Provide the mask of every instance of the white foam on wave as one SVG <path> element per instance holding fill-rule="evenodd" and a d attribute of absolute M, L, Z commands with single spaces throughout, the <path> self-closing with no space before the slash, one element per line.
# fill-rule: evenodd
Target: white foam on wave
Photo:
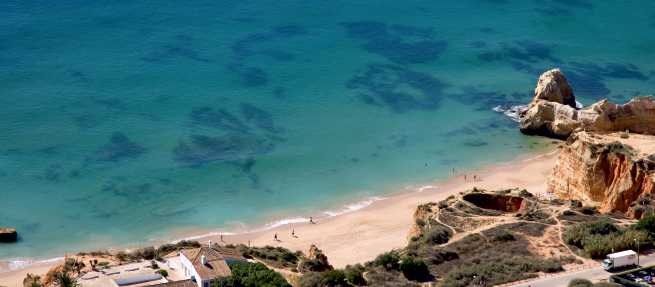
<path fill-rule="evenodd" d="M 32 260 L 27 261 L 19 260 L 12 261 L 7 264 L 0 264 L 0 273 L 5 272 L 30 268 L 49 264 L 58 263 L 64 263 L 65 257 L 58 257 L 56 258 L 46 259 L 42 260 L 30 261 Z"/>
<path fill-rule="evenodd" d="M 426 189 L 431 188 L 437 188 L 437 186 L 427 185 L 426 186 L 422 186 L 418 188 L 417 187 L 417 192 L 421 192 Z"/>
<path fill-rule="evenodd" d="M 527 162 L 535 159 L 542 158 L 540 157 L 551 155 L 559 151 L 559 149 L 555 150 L 551 152 L 544 154 L 535 156 L 522 161 L 520 162 Z"/>
<path fill-rule="evenodd" d="M 581 102 L 575 101 L 576 103 L 576 109 L 582 109 L 584 106 Z"/>
<path fill-rule="evenodd" d="M 360 201 L 355 203 L 346 205 L 339 209 L 331 211 L 327 211 L 323 213 L 323 215 L 327 215 L 327 217 L 331 217 L 347 213 L 354 211 L 359 210 L 371 204 L 375 201 L 381 200 L 383 198 L 379 197 L 372 197 L 365 200 Z"/>
<path fill-rule="evenodd" d="M 522 104 L 518 105 L 513 105 L 508 107 L 504 107 L 500 105 L 491 109 L 497 112 L 502 113 L 508 117 L 511 120 L 515 122 L 520 122 L 522 118 L 518 115 L 522 112 L 525 111 L 529 108 L 529 104 Z"/>

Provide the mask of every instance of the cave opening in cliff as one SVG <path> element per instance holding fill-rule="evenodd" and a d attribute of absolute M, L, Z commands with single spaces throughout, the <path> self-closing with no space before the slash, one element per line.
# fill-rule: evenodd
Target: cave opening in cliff
<path fill-rule="evenodd" d="M 465 201 L 469 202 L 481 208 L 497 210 L 505 212 L 516 212 L 524 208 L 526 204 L 526 202 L 524 198 L 508 195 L 493 194 L 475 193 L 469 193 L 462 197 Z"/>

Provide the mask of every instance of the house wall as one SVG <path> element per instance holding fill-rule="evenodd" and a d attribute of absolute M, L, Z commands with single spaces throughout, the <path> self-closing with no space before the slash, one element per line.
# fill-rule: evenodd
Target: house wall
<path fill-rule="evenodd" d="M 201 281 L 199 280 L 201 279 L 198 275 L 190 260 L 180 252 L 180 270 L 183 274 L 185 278 L 190 279 L 193 277 L 196 279 L 196 283 L 198 284 L 198 287 L 204 287 Z"/>

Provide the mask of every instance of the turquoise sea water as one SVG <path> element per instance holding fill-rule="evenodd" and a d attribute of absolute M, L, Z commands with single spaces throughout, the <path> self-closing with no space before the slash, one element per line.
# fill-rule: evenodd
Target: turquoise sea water
<path fill-rule="evenodd" d="M 143 243 L 158 239 L 178 239 L 186 229 L 243 231 L 306 216 L 322 217 L 355 208 L 354 202 L 398 192 L 411 183 L 418 186 L 451 179 L 453 166 L 463 173 L 554 148 L 548 139 L 521 135 L 516 123 L 492 109 L 530 102 L 539 75 L 549 69 L 561 67 L 572 85 L 578 100 L 586 106 L 604 97 L 623 104 L 633 97 L 653 94 L 655 30 L 655 4 L 644 1 L 625 2 L 570 0 L 532 1 L 257 1 L 157 1 L 0 1 L 0 226 L 17 228 L 20 242 L 0 245 L 0 261 L 46 258 L 72 252 Z"/>

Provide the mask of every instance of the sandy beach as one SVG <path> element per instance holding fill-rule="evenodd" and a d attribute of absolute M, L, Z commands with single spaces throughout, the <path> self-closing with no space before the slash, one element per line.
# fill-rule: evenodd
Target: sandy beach
<path fill-rule="evenodd" d="M 449 196 L 474 187 L 489 190 L 516 188 L 526 189 L 533 194 L 545 192 L 547 178 L 556 162 L 559 152 L 555 152 L 538 158 L 516 163 L 503 167 L 497 167 L 475 175 L 481 176 L 482 181 L 473 181 L 473 174 L 467 174 L 467 181 L 464 180 L 464 174 L 458 174 L 454 180 L 432 188 L 426 188 L 421 192 L 406 194 L 377 201 L 362 209 L 330 218 L 309 223 L 293 223 L 258 232 L 235 235 L 224 236 L 222 244 L 247 244 L 249 240 L 252 246 L 282 246 L 293 251 L 300 250 L 306 253 L 311 245 L 315 244 L 328 258 L 330 263 L 336 268 L 343 268 L 348 264 L 363 263 L 374 259 L 378 254 L 405 246 L 408 232 L 413 222 L 413 214 L 418 205 L 442 200 Z M 26 273 L 43 274 L 55 263 L 31 268 L 0 273 L 0 282 L 7 287 L 21 286 Z M 221 243 L 220 235 L 197 238 L 204 245 L 209 240 Z M 277 232 L 278 241 L 274 241 L 274 236 Z M 290 234 L 295 230 L 295 238 Z"/>

